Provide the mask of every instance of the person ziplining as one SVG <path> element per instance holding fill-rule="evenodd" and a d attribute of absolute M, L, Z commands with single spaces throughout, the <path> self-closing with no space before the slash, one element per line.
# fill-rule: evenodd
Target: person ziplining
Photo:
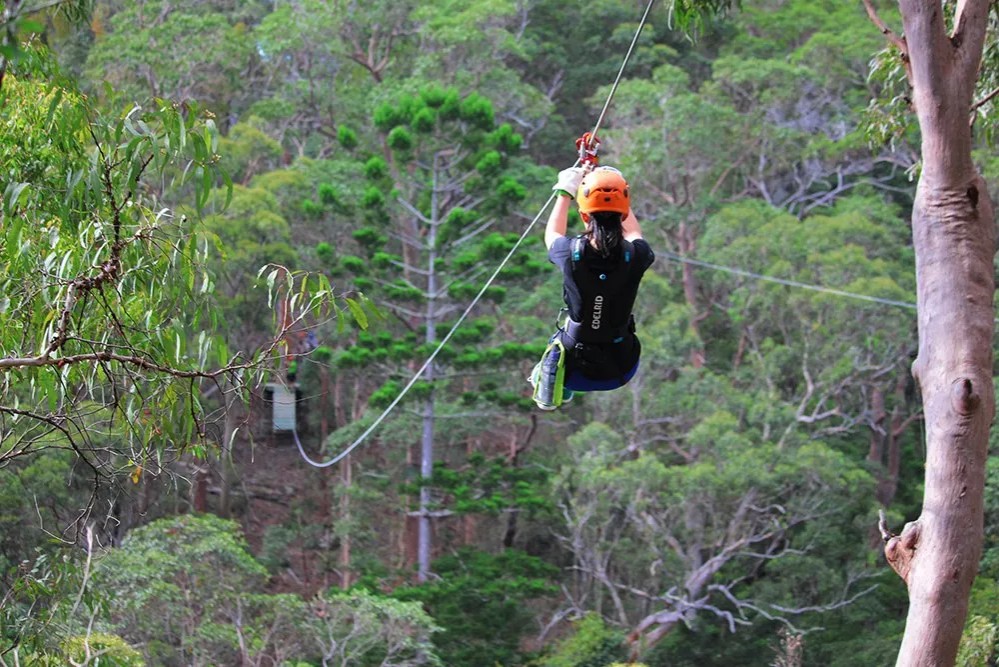
<path fill-rule="evenodd" d="M 585 135 L 578 143 L 583 165 L 561 170 L 553 190 L 558 194 L 546 225 L 545 238 L 549 260 L 560 269 L 563 277 L 563 297 L 568 317 L 551 337 L 541 360 L 536 364 L 529 377 L 535 402 L 541 410 L 554 410 L 572 398 L 575 392 L 608 391 L 625 386 L 637 372 L 641 351 L 632 311 L 642 277 L 656 257 L 644 238 L 631 206 L 630 187 L 619 169 L 596 165 L 595 139 Z M 581 235 L 567 237 L 568 213 L 574 197 L 586 229 Z"/>
<path fill-rule="evenodd" d="M 634 274 L 634 289 L 629 285 L 618 287 L 614 303 L 605 304 L 601 293 L 599 321 L 606 331 L 612 328 L 611 323 L 620 320 L 621 305 L 627 303 L 625 323 L 632 323 L 630 312 L 641 276 L 654 259 L 651 249 L 641 238 L 640 228 L 628 205 L 624 210 L 606 211 L 617 216 L 618 222 L 616 234 L 611 215 L 598 216 L 606 220 L 600 223 L 598 218 L 586 219 L 591 239 L 579 249 L 579 266 L 585 258 L 586 266 L 597 266 L 600 262 L 592 257 L 591 244 L 604 263 L 613 264 L 610 256 L 623 257 L 629 275 Z M 567 385 L 570 391 L 591 391 L 618 388 L 631 379 L 637 369 L 640 347 L 632 327 L 625 325 L 627 335 L 618 340 L 590 342 L 589 335 L 574 339 L 562 327 L 551 340 L 554 344 L 557 338 L 562 352 L 566 349 L 559 334 L 564 334 L 564 340 L 571 342 L 573 361 L 568 367 L 570 371 L 570 384 L 564 385 L 564 377 L 559 378 L 558 405 L 564 401 L 563 390 Z M 580 190 L 580 185 L 590 168 L 596 164 L 596 134 L 599 129 L 655 1 L 650 0 L 643 15 L 592 132 L 583 135 L 580 151 L 581 162 L 589 168 L 564 170 L 565 181 L 561 173 L 555 191 L 547 201 L 556 200 L 556 205 L 549 218 L 548 229 L 553 230 L 552 237 L 565 236 L 570 198 Z M 501 272 L 544 213 L 543 208 L 524 230 L 520 237 L 489 277 L 482 287 L 429 356 L 392 401 L 354 441 L 326 461 L 316 461 L 309 457 L 298 438 L 297 431 L 293 431 L 295 442 L 304 461 L 315 468 L 324 468 L 337 464 L 362 444 L 396 407 L 433 362 Z M 611 361 L 615 364 L 614 374 L 631 362 L 631 367 L 620 376 L 610 375 L 610 380 L 600 380 L 601 373 L 606 374 Z M 560 354 L 557 358 L 546 353 L 544 359 L 555 359 L 555 369 L 565 372 L 568 354 Z M 628 187 L 622 176 L 617 189 L 627 200 Z M 582 297 L 570 270 L 565 282 L 576 287 L 576 294 Z M 577 323 L 582 321 L 583 303 L 580 299 L 577 303 Z M 582 205 L 579 209 L 588 215 L 602 211 Z M 548 242 L 549 233 L 546 229 L 546 241 L 551 258 L 553 242 Z M 629 247 L 631 252 L 626 256 L 614 250 Z M 619 347 L 600 353 L 602 347 L 621 344 Z M 545 409 L 554 409 L 558 404 L 548 403 Z M 617 170 L 605 170 L 600 170 L 601 176 Z M 594 358 L 594 352 L 597 360 L 596 367 L 588 360 Z M 606 280 L 610 273 L 604 272 L 597 276 L 604 275 Z M 582 345 L 579 351 L 575 350 L 577 342 Z M 636 253 L 642 253 L 642 259 L 637 258 Z M 593 189 L 595 199 L 599 190 Z"/>

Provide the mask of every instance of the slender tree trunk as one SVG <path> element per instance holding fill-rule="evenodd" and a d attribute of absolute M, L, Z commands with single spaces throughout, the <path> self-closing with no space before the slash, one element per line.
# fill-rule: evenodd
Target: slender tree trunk
<path fill-rule="evenodd" d="M 871 432 L 869 438 L 869 450 L 867 458 L 868 462 L 879 469 L 884 465 L 885 430 L 886 409 L 883 389 L 875 385 L 871 390 L 871 397 L 868 409 L 870 416 Z M 883 475 L 879 470 L 879 481 Z"/>
<path fill-rule="evenodd" d="M 421 483 L 419 509 L 418 562 L 418 582 L 427 582 L 430 573 L 432 520 L 430 515 L 431 493 L 430 481 L 433 473 L 434 453 L 433 445 L 435 408 L 433 389 L 425 402 L 421 446 Z M 437 289 L 435 268 L 436 254 L 433 249 L 435 245 L 436 228 L 431 224 L 428 240 L 429 254 L 427 284 L 426 334 L 424 342 L 431 343 L 436 342 L 435 298 Z M 434 378 L 434 364 L 430 363 L 424 374 L 426 381 L 432 385 Z"/>
<path fill-rule="evenodd" d="M 192 501 L 193 510 L 198 513 L 207 513 L 207 496 L 208 466 L 207 461 L 203 461 L 195 460 L 195 466 L 193 496 Z"/>
<path fill-rule="evenodd" d="M 432 541 L 431 492 L 430 481 L 433 475 L 434 455 L 435 394 L 432 387 L 435 376 L 435 364 L 429 363 L 423 376 L 431 388 L 425 403 L 424 410 L 421 446 L 421 482 L 419 510 L 418 559 L 418 582 L 426 582 L 429 578 L 432 553 Z M 438 175 L 441 156 L 436 154 L 434 160 L 430 208 L 431 213 L 426 236 L 426 248 L 428 252 L 426 281 L 425 342 L 431 344 L 436 343 L 437 308 L 439 299 L 437 277 L 437 230 L 442 221 L 439 214 Z"/>
<path fill-rule="evenodd" d="M 995 412 L 992 379 L 994 320 L 994 258 L 996 238 L 994 214 L 986 187 L 971 159 L 970 109 L 987 24 L 988 0 L 958 2 L 954 34 L 947 35 L 940 0 L 900 0 L 905 40 L 901 40 L 922 137 L 923 168 L 917 188 L 912 221 L 916 261 L 919 350 L 912 369 L 923 396 L 927 453 L 924 501 L 920 517 L 885 545 L 887 559 L 908 584 L 910 607 L 897 665 L 908 667 L 953 666 L 967 612 L 971 584 L 977 572 L 983 541 L 983 495 L 989 430 Z"/>
<path fill-rule="evenodd" d="M 226 386 L 230 390 L 225 393 L 223 398 L 225 407 L 223 434 L 223 441 L 220 448 L 221 454 L 219 463 L 221 476 L 220 483 L 219 515 L 223 517 L 229 517 L 231 509 L 231 491 L 234 485 L 236 478 L 232 455 L 233 438 L 237 428 L 240 415 L 239 411 L 241 404 L 238 397 L 236 388 Z"/>
<path fill-rule="evenodd" d="M 698 342 L 702 340 L 699 329 L 699 324 L 702 317 L 699 313 L 699 308 L 697 298 L 697 281 L 691 264 L 685 262 L 681 264 L 683 290 L 691 315 L 691 321 L 690 326 Z M 696 249 L 696 244 L 694 232 L 685 222 L 681 222 L 678 234 L 678 239 L 681 256 L 693 257 Z M 706 360 L 706 354 L 703 343 L 690 350 L 690 363 L 695 368 L 702 368 Z"/>
<path fill-rule="evenodd" d="M 434 412 L 433 397 L 426 400 L 423 421 L 423 428 L 421 444 L 421 461 L 420 466 L 421 482 L 419 506 L 418 557 L 418 570 L 417 577 L 419 582 L 425 582 L 429 579 L 432 547 L 431 542 L 432 534 L 431 505 L 432 501 L 430 481 L 433 471 L 433 428 Z"/>
<path fill-rule="evenodd" d="M 906 377 L 901 374 L 894 390 L 894 404 L 885 426 L 885 434 L 883 439 L 882 452 L 883 469 L 878 480 L 877 493 L 877 499 L 883 506 L 887 507 L 891 505 L 897 492 L 899 478 L 901 466 L 901 449 L 902 437 L 911 424 L 921 418 L 919 413 L 907 414 L 905 397 Z"/>
<path fill-rule="evenodd" d="M 406 510 L 402 533 L 399 537 L 400 541 L 404 567 L 409 568 L 418 562 L 419 540 L 419 512 L 411 512 L 411 498 L 408 494 L 403 499 Z M 409 479 L 411 475 L 415 475 L 418 468 L 416 462 L 417 454 L 414 446 L 407 446 L 406 455 L 406 478 Z"/>
<path fill-rule="evenodd" d="M 475 538 L 477 526 L 476 518 L 470 513 L 463 515 L 461 519 L 462 525 L 462 544 L 466 546 L 475 544 Z M 474 440 L 470 438 L 466 442 L 466 449 L 465 453 L 466 461 L 470 459 L 474 454 L 476 450 L 476 444 L 480 444 L 477 439 Z M 515 447 L 515 438 L 514 436 L 512 446 Z"/>
<path fill-rule="evenodd" d="M 871 428 L 868 461 L 876 470 L 877 478 L 876 497 L 880 505 L 887 507 L 891 505 L 896 492 L 901 460 L 900 455 L 900 439 L 911 420 L 904 417 L 904 391 L 906 382 L 905 375 L 901 373 L 892 393 L 894 404 L 890 414 L 887 410 L 884 390 L 879 386 L 872 387 L 869 411 L 872 416 L 870 423 Z"/>
<path fill-rule="evenodd" d="M 325 444 L 329 434 L 330 418 L 330 395 L 335 383 L 334 410 L 339 408 L 339 382 L 332 382 L 328 371 L 325 367 L 320 370 L 321 385 L 320 398 L 320 442 Z M 351 457 L 347 454 L 340 466 L 341 494 L 339 504 L 339 520 L 348 527 L 351 521 L 350 492 L 352 481 Z M 345 590 L 349 588 L 352 582 L 351 571 L 351 539 L 350 530 L 341 533 L 339 558 L 340 568 L 340 587 Z M 329 486 L 326 476 L 321 476 L 322 498 L 329 498 Z M 338 428 L 341 424 L 334 413 L 333 420 L 334 426 Z"/>
<path fill-rule="evenodd" d="M 6 53 L 6 49 L 10 48 L 12 35 L 6 28 L 6 27 L 18 13 L 21 2 L 21 0 L 11 0 L 0 5 L 4 9 L 0 14 L 0 19 L 5 28 L 0 36 L 0 46 L 4 46 L 4 53 Z M 8 66 L 8 58 L 4 55 L 0 55 L 0 90 L 2 88 Z"/>
<path fill-rule="evenodd" d="M 351 456 L 347 455 L 344 460 L 341 469 L 341 487 L 340 510 L 341 520 L 350 526 L 351 517 L 350 494 L 352 483 L 352 469 Z M 341 535 L 340 554 L 341 588 L 345 590 L 349 588 L 352 583 L 351 566 L 351 551 L 352 543 L 349 529 Z"/>

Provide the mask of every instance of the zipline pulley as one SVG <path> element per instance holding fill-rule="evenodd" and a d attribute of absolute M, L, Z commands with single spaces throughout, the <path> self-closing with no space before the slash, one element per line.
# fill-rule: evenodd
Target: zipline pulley
<path fill-rule="evenodd" d="M 590 132 L 585 132 L 581 137 L 576 140 L 575 144 L 578 151 L 580 166 L 594 168 L 598 165 L 598 152 L 600 144 L 599 140 L 596 135 Z"/>

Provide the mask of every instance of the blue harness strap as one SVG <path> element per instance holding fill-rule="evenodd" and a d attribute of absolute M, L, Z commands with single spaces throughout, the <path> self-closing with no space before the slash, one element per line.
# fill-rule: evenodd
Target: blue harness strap
<path fill-rule="evenodd" d="M 580 235 L 573 238 L 571 248 L 572 269 L 575 271 L 577 263 L 581 260 L 586 241 L 584 235 Z M 632 254 L 632 246 L 630 242 L 624 240 L 624 262 L 629 265 Z"/>

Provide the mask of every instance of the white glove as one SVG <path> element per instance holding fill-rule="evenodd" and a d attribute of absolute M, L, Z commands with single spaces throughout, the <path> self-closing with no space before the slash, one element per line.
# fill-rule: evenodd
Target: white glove
<path fill-rule="evenodd" d="M 575 197 L 581 182 L 584 176 L 584 169 L 581 167 L 571 167 L 560 171 L 557 182 L 552 189 L 557 192 L 566 194 L 570 197 Z"/>

